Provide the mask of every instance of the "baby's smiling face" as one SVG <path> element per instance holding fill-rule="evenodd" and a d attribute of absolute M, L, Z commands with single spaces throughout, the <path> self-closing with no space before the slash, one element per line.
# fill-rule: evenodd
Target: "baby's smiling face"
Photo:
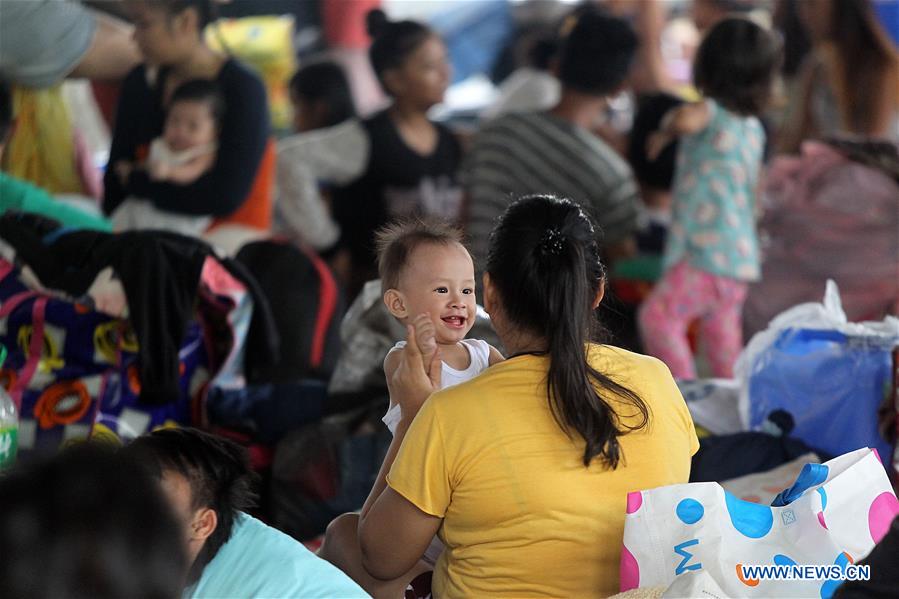
<path fill-rule="evenodd" d="M 164 140 L 171 150 L 178 152 L 215 142 L 217 137 L 217 127 L 212 108 L 209 102 L 193 100 L 183 100 L 172 103 L 167 116 L 163 133 Z"/>
<path fill-rule="evenodd" d="M 400 319 L 407 325 L 419 314 L 426 313 L 430 316 L 436 330 L 436 339 L 439 344 L 453 344 L 463 339 L 473 326 L 476 312 L 474 269 L 472 259 L 467 251 L 461 244 L 453 242 L 448 244 L 424 243 L 413 250 L 400 277 L 398 288 L 403 297 L 405 312 Z"/>

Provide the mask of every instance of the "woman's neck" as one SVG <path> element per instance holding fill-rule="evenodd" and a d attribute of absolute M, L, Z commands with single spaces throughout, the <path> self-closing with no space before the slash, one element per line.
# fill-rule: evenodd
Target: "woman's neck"
<path fill-rule="evenodd" d="M 607 105 L 606 98 L 578 92 L 571 90 L 563 90 L 562 96 L 556 106 L 549 112 L 555 116 L 586 129 L 592 128 Z"/>
<path fill-rule="evenodd" d="M 547 351 L 547 345 L 546 340 L 539 336 L 523 331 L 505 332 L 507 331 L 497 331 L 499 335 L 507 357 L 518 355 L 532 353 L 541 353 Z"/>
<path fill-rule="evenodd" d="M 200 42 L 188 58 L 181 62 L 171 66 L 171 76 L 182 82 L 191 79 L 213 79 L 217 76 L 219 71 L 225 60 L 224 56 L 214 51 L 204 44 Z"/>
<path fill-rule="evenodd" d="M 425 112 L 418 108 L 397 101 L 389 110 L 389 115 L 400 137 L 405 145 L 418 155 L 425 157 L 430 156 L 436 150 L 439 139 L 436 127 L 428 120 Z"/>
<path fill-rule="evenodd" d="M 399 100 L 395 100 L 388 110 L 389 116 L 397 123 L 409 127 L 429 127 L 433 125 L 428 118 L 426 110 L 422 110 L 420 106 Z"/>

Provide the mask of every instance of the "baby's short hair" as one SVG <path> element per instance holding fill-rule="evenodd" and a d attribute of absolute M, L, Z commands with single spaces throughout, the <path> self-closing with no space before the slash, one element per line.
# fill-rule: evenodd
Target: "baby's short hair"
<path fill-rule="evenodd" d="M 224 97 L 218 85 L 213 81 L 198 79 L 193 79 L 185 82 L 177 87 L 172 94 L 169 104 L 170 107 L 179 102 L 195 102 L 208 103 L 212 116 L 215 121 L 217 126 L 221 126 L 226 109 Z"/>
<path fill-rule="evenodd" d="M 398 287 L 401 274 L 407 264 L 409 257 L 416 248 L 424 244 L 432 244 L 449 245 L 453 243 L 463 244 L 463 235 L 459 229 L 445 222 L 437 220 L 416 218 L 397 221 L 382 228 L 376 232 L 375 239 L 379 275 L 383 291 Z"/>

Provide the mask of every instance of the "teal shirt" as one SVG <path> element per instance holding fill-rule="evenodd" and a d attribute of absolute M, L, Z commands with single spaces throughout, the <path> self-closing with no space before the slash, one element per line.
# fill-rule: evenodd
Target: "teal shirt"
<path fill-rule="evenodd" d="M 710 111 L 710 121 L 703 130 L 695 134 L 682 137 L 679 144 L 673 193 L 673 216 L 666 247 L 664 265 L 667 270 L 684 259 L 694 267 L 716 275 L 744 281 L 756 281 L 760 275 L 760 257 L 755 222 L 755 203 L 756 187 L 763 157 L 764 131 L 758 118 L 740 116 L 730 112 L 711 100 L 707 100 Z"/>
<path fill-rule="evenodd" d="M 240 513 L 235 520 L 231 536 L 205 568 L 199 580 L 184 591 L 183 598 L 237 599 L 244 598 L 331 598 L 337 599 L 369 597 L 354 581 L 330 563 L 319 558 L 296 540 L 244 513 Z"/>
<path fill-rule="evenodd" d="M 29 183 L 0 172 L 0 214 L 13 210 L 41 215 L 59 221 L 63 226 L 96 230 L 109 232 L 113 229 L 109 220 L 78 209 L 55 200 L 46 191 Z"/>

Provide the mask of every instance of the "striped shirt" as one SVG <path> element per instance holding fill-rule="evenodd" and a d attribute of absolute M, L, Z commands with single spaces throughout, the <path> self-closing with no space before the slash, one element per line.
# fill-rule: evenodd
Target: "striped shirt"
<path fill-rule="evenodd" d="M 513 200 L 528 194 L 550 194 L 575 200 L 589 213 L 602 230 L 604 242 L 609 245 L 626 239 L 635 229 L 638 212 L 638 190 L 630 168 L 622 158 L 596 136 L 579 126 L 547 113 L 509 114 L 487 124 L 475 138 L 472 148 L 463 164 L 461 177 L 468 197 L 466 230 L 470 240 L 470 247 L 478 271 L 482 270 L 485 264 L 489 235 L 496 220 Z"/>

